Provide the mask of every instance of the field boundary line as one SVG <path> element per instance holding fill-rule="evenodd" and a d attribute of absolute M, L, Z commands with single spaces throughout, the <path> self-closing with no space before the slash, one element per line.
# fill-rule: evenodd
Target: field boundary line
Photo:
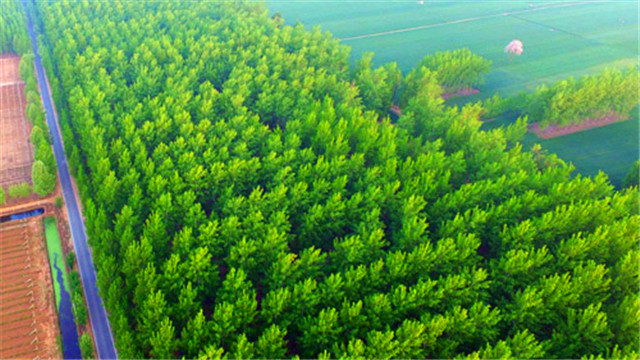
<path fill-rule="evenodd" d="M 0 83 L 0 87 L 8 86 L 19 85 L 25 84 L 24 81 L 20 80 L 21 81 L 16 81 L 10 82 Z"/>
<path fill-rule="evenodd" d="M 422 25 L 407 28 L 374 33 L 346 37 L 339 39 L 342 41 L 358 40 L 364 38 L 377 37 L 396 34 L 399 33 L 408 32 L 432 28 L 455 24 L 463 23 L 503 16 L 507 16 L 538 11 L 543 10 L 576 6 L 588 4 L 592 2 L 574 2 L 570 3 L 566 3 L 557 5 L 551 5 L 519 10 L 505 12 L 494 14 L 472 17 L 465 18 L 451 21 L 447 21 L 438 23 Z"/>

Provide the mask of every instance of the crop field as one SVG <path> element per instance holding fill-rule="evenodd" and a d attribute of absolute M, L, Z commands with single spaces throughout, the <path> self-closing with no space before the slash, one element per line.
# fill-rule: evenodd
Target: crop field
<path fill-rule="evenodd" d="M 40 219 L 32 218 L 27 220 L 14 221 L 0 224 L 0 358 L 58 358 L 60 353 L 56 341 L 58 332 L 52 298 L 51 281 L 43 240 L 42 223 Z"/>
<path fill-rule="evenodd" d="M 572 75 L 587 73 L 612 65 L 632 65 L 638 63 L 638 3 L 633 1 L 599 2 L 585 1 L 581 2 L 499 1 L 484 2 L 452 1 L 426 1 L 421 5 L 414 1 L 382 2 L 280 1 L 266 1 L 271 12 L 280 12 L 288 23 L 301 22 L 309 26 L 319 25 L 332 33 L 352 48 L 352 58 L 359 58 L 363 52 L 374 51 L 376 63 L 396 62 L 405 73 L 415 66 L 426 54 L 465 47 L 478 54 L 493 61 L 493 71 L 487 76 L 485 85 L 481 89 L 485 95 L 497 92 L 507 94 L 524 89 L 534 89 L 538 84 Z M 507 43 L 516 38 L 523 42 L 525 50 L 521 57 L 511 60 L 502 52 Z"/>
<path fill-rule="evenodd" d="M 570 161 L 576 168 L 577 172 L 589 176 L 595 175 L 601 170 L 605 171 L 614 185 L 620 186 L 631 165 L 638 157 L 640 138 L 640 125 L 639 110 L 636 106 L 628 120 L 608 125 L 603 127 L 549 139 L 542 139 L 531 133 L 527 133 L 522 142 L 525 149 L 530 149 L 536 142 L 549 152 L 559 154 L 566 161 Z M 513 122 L 517 116 L 509 114 L 501 118 L 483 125 L 483 129 L 488 130 Z"/>
<path fill-rule="evenodd" d="M 375 63 L 396 62 L 405 73 L 417 64 L 426 54 L 465 47 L 478 54 L 493 61 L 493 67 L 479 93 L 449 102 L 458 105 L 468 101 L 474 101 L 497 93 L 507 96 L 567 77 L 593 73 L 610 66 L 638 66 L 638 38 L 639 26 L 637 1 L 600 2 L 596 1 L 567 2 L 557 1 L 502 1 L 480 2 L 456 1 L 425 1 L 422 5 L 417 1 L 350 1 L 344 2 L 267 0 L 267 6 L 272 13 L 279 12 L 288 24 L 301 22 L 309 27 L 319 25 L 341 39 L 343 44 L 352 47 L 352 58 L 357 59 L 366 51 L 375 52 Z M 591 176 L 601 169 L 610 175 L 613 183 L 619 184 L 632 163 L 638 158 L 638 124 L 626 122 L 545 141 L 528 134 L 524 144 L 539 142 L 546 149 L 575 164 L 578 171 Z M 524 55 L 510 60 L 502 49 L 513 39 L 520 39 L 524 45 Z"/>
<path fill-rule="evenodd" d="M 0 59 L 0 186 L 6 186 L 18 183 L 31 181 L 31 168 L 33 160 L 33 154 L 30 142 L 31 125 L 25 114 L 24 84 L 19 78 L 18 73 L 19 57 L 2 55 Z"/>

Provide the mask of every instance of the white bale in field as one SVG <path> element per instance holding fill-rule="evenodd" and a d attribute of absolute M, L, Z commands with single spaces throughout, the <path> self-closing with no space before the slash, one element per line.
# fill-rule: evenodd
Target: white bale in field
<path fill-rule="evenodd" d="M 507 53 L 511 56 L 516 55 L 521 55 L 523 52 L 523 45 L 521 41 L 519 40 L 512 40 L 505 48 L 505 53 Z"/>

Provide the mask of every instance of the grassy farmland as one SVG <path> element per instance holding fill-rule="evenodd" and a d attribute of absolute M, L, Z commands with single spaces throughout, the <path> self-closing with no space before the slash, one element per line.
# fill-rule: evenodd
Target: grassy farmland
<path fill-rule="evenodd" d="M 564 159 L 573 163 L 577 171 L 584 175 L 591 176 L 595 175 L 601 170 L 606 172 L 614 185 L 619 186 L 630 168 L 632 162 L 638 158 L 638 150 L 640 127 L 639 110 L 637 106 L 632 112 L 629 120 L 586 131 L 549 139 L 542 139 L 531 133 L 527 133 L 522 142 L 524 147 L 528 149 L 537 142 L 550 152 L 558 154 Z M 517 115 L 508 114 L 493 121 L 484 124 L 483 129 L 489 130 L 513 122 Z"/>
<path fill-rule="evenodd" d="M 596 72 L 608 66 L 638 65 L 638 3 L 634 1 L 601 2 L 589 1 L 580 2 L 500 1 L 483 2 L 451 1 L 425 1 L 422 6 L 415 1 L 352 1 L 346 2 L 273 0 L 266 3 L 271 12 L 280 12 L 287 23 L 301 22 L 310 27 L 316 25 L 331 32 L 352 48 L 352 58 L 359 58 L 363 52 L 372 51 L 376 54 L 374 60 L 378 64 L 395 61 L 405 73 L 428 53 L 465 47 L 493 61 L 493 70 L 486 78 L 486 83 L 480 87 L 481 93 L 453 102 L 459 104 L 464 101 L 476 100 L 497 93 L 507 96 L 522 90 L 532 90 L 542 83 L 549 83 L 562 78 Z M 524 141 L 526 145 L 538 142 L 564 159 L 573 163 L 580 172 L 590 176 L 602 168 L 617 185 L 638 155 L 638 124 L 629 122 L 549 140 L 538 139 L 529 134 Z M 503 52 L 504 46 L 512 39 L 521 39 L 525 49 L 523 56 L 510 60 Z"/>

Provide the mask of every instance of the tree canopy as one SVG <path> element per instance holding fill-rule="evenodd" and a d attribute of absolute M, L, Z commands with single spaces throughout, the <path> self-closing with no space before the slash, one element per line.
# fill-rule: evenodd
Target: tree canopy
<path fill-rule="evenodd" d="M 56 178 L 55 174 L 50 173 L 45 164 L 41 160 L 36 160 L 32 166 L 32 177 L 34 192 L 40 196 L 44 196 L 50 193 L 55 189 L 56 183 Z"/>
<path fill-rule="evenodd" d="M 82 196 L 88 234 L 98 272 L 98 284 L 107 308 L 120 357 L 195 358 L 471 358 L 638 357 L 638 187 L 615 191 L 604 174 L 591 178 L 572 176 L 573 168 L 538 147 L 525 151 L 518 142 L 527 126 L 523 120 L 505 130 L 480 131 L 480 105 L 449 109 L 438 95 L 442 90 L 435 72 L 423 65 L 406 81 L 417 90 L 408 97 L 396 124 L 382 114 L 397 83 L 393 64 L 372 70 L 368 56 L 350 69 L 348 48 L 317 28 L 308 32 L 302 25 L 284 26 L 281 19 L 272 19 L 263 5 L 245 1 L 196 2 L 72 1 L 35 2 L 44 32 L 43 55 L 51 80 L 69 158 Z"/>
<path fill-rule="evenodd" d="M 423 66 L 437 73 L 438 82 L 442 85 L 447 92 L 455 92 L 463 89 L 475 87 L 484 83 L 484 75 L 491 70 L 492 61 L 473 53 L 466 48 L 449 51 L 443 51 L 425 56 L 418 64 L 416 70 Z"/>
<path fill-rule="evenodd" d="M 22 5 L 19 1 L 2 1 L 0 4 L 0 53 L 8 53 L 23 54 L 27 52 L 31 49 L 31 43 L 27 31 L 25 15 L 23 10 Z"/>

